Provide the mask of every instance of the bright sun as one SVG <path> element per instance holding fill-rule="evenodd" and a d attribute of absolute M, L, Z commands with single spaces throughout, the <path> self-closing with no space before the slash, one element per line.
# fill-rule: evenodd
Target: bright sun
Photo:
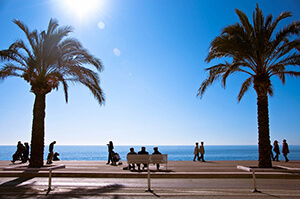
<path fill-rule="evenodd" d="M 100 7 L 101 7 L 102 0 L 64 0 L 64 2 L 67 8 L 71 13 L 76 15 L 77 17 L 82 18 L 87 17 L 87 16 L 92 14 Z"/>

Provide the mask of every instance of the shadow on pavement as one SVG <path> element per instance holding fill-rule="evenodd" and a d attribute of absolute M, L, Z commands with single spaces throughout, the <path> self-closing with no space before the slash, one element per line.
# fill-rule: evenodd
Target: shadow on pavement
<path fill-rule="evenodd" d="M 123 185 L 117 184 L 114 184 L 106 186 L 91 188 L 78 188 L 72 189 L 68 191 L 58 192 L 60 193 L 55 193 L 51 194 L 51 190 L 48 194 L 45 195 L 49 196 L 46 198 L 85 198 L 89 196 L 93 196 L 93 197 L 97 196 L 101 196 L 104 194 L 108 193 L 112 193 L 113 195 L 113 192 L 118 190 L 124 187 Z M 112 195 L 115 199 L 119 198 L 118 196 L 114 196 Z"/>
<path fill-rule="evenodd" d="M 155 173 L 162 173 L 169 172 L 173 172 L 173 170 L 168 170 L 170 169 L 167 170 L 163 169 L 165 170 L 160 170 L 152 169 L 154 170 L 150 169 L 150 172 Z M 128 171 L 132 172 L 143 173 L 141 172 L 147 173 L 148 172 L 147 169 L 143 169 L 145 170 L 142 169 L 140 170 L 130 170 Z"/>
<path fill-rule="evenodd" d="M 15 187 L 20 184 L 29 180 L 33 179 L 33 177 L 27 177 L 29 178 L 22 177 L 18 177 L 20 178 L 17 178 L 13 180 L 6 182 L 0 185 L 0 188 L 4 186 L 11 186 Z"/>

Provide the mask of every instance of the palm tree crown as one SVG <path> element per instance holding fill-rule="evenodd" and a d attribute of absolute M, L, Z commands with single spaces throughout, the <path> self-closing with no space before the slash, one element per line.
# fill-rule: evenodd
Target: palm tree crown
<path fill-rule="evenodd" d="M 46 95 L 54 89 L 58 89 L 60 84 L 63 86 L 65 95 L 66 102 L 68 102 L 68 82 L 78 82 L 88 87 L 101 106 L 105 102 L 104 95 L 100 86 L 100 79 L 98 73 L 83 66 L 87 64 L 94 66 L 98 72 L 102 71 L 103 67 L 100 60 L 89 53 L 76 39 L 67 37 L 72 30 L 72 28 L 68 26 L 59 27 L 57 20 L 51 19 L 47 30 L 39 33 L 37 30 L 29 31 L 28 27 L 18 20 L 13 20 L 25 34 L 29 44 L 29 47 L 20 39 L 14 42 L 8 49 L 0 51 L 0 56 L 2 60 L 9 60 L 0 69 L 0 79 L 4 79 L 11 76 L 21 77 L 31 85 L 31 90 L 35 95 L 35 99 L 33 113 L 31 149 L 30 167 L 41 167 L 43 164 L 44 138 L 44 124 L 46 103 L 45 105 Z"/>
<path fill-rule="evenodd" d="M 300 62 L 300 53 L 296 50 L 300 45 L 299 35 L 300 27 L 300 22 L 296 21 L 289 24 L 277 32 L 275 32 L 277 26 L 280 21 L 291 16 L 291 12 L 282 12 L 274 21 L 272 15 L 268 15 L 266 19 L 258 5 L 253 13 L 253 26 L 249 21 L 245 13 L 237 9 L 235 11 L 239 18 L 240 22 L 226 27 L 222 31 L 221 35 L 216 37 L 211 43 L 210 50 L 206 58 L 208 63 L 212 60 L 218 58 L 228 58 L 232 60 L 231 62 L 227 61 L 213 66 L 206 69 L 209 73 L 208 77 L 202 83 L 196 95 L 202 97 L 208 86 L 209 86 L 217 80 L 221 79 L 223 86 L 225 89 L 227 77 L 232 74 L 237 72 L 241 72 L 250 75 L 242 84 L 238 97 L 239 102 L 245 93 L 253 85 L 258 97 L 258 116 L 259 134 L 265 135 L 264 141 L 259 140 L 261 150 L 265 153 L 269 152 L 266 147 L 270 145 L 269 143 L 264 143 L 265 146 L 261 147 L 262 142 L 268 142 L 269 136 L 268 101 L 268 95 L 272 96 L 273 92 L 271 80 L 271 76 L 277 76 L 285 84 L 286 75 L 297 77 L 300 76 L 299 70 L 292 70 L 292 66 L 299 66 Z M 270 160 L 269 163 L 261 163 L 259 167 L 270 167 Z"/>
<path fill-rule="evenodd" d="M 99 77 L 97 73 L 83 66 L 83 64 L 92 64 L 100 72 L 102 71 L 103 67 L 99 59 L 89 54 L 75 38 L 65 38 L 72 30 L 70 26 L 58 27 L 58 21 L 51 19 L 49 23 L 47 31 L 37 32 L 37 30 L 29 31 L 26 25 L 18 20 L 14 20 L 14 23 L 18 25 L 25 34 L 30 45 L 30 47 L 26 46 L 25 42 L 21 40 L 18 40 L 11 45 L 8 50 L 1 51 L 1 58 L 11 60 L 15 62 L 6 63 L 4 67 L 1 69 L 0 78 L 3 79 L 10 76 L 17 76 L 22 78 L 31 84 L 31 91 L 34 93 L 41 93 L 46 94 L 50 92 L 54 89 L 58 89 L 60 83 L 63 85 L 66 101 L 68 101 L 68 86 L 67 82 L 79 82 L 88 87 L 100 104 L 104 104 L 104 95 L 99 85 Z"/>

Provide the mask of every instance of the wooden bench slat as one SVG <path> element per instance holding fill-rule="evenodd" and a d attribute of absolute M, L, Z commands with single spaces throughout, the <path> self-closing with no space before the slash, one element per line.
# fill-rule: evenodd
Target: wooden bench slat
<path fill-rule="evenodd" d="M 134 154 L 132 155 L 127 155 L 127 160 L 128 164 L 140 164 L 144 163 L 145 164 L 150 163 L 159 164 L 163 164 L 168 162 L 167 155 L 168 154 L 154 155 L 142 155 Z"/>

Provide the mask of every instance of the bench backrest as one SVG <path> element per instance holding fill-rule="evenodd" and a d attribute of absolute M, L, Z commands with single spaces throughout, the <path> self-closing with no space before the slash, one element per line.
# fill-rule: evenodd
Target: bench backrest
<path fill-rule="evenodd" d="M 167 154 L 164 154 L 160 155 L 127 155 L 127 160 L 128 164 L 136 164 L 157 163 L 167 163 Z"/>
<path fill-rule="evenodd" d="M 159 154 L 155 155 L 150 155 L 149 160 L 150 163 L 167 163 L 167 154 Z"/>
<path fill-rule="evenodd" d="M 130 164 L 134 163 L 139 164 L 143 163 L 145 164 L 149 162 L 149 156 L 151 155 L 127 155 L 127 162 Z"/>

